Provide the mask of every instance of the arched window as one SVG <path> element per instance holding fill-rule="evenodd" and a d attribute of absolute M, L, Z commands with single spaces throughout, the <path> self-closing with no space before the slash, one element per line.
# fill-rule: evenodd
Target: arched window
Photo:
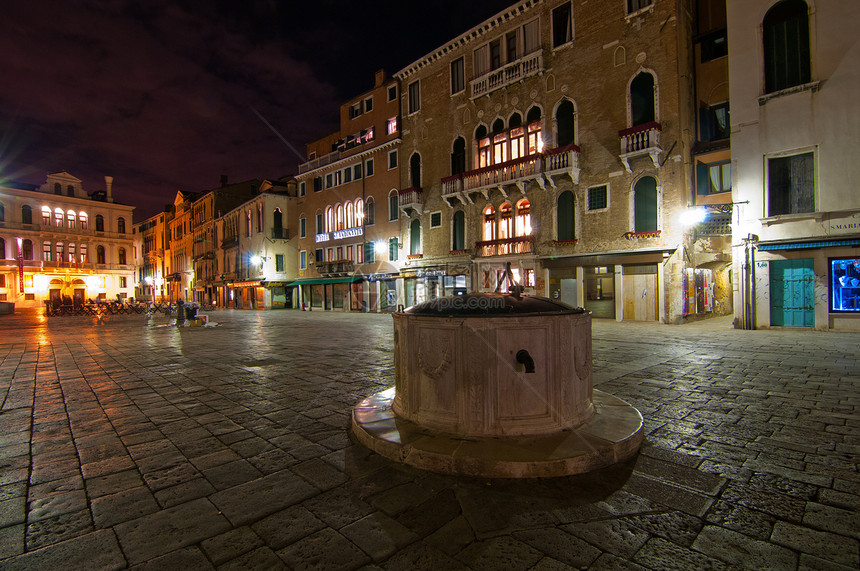
<path fill-rule="evenodd" d="M 558 108 L 556 112 L 557 138 L 557 147 L 564 147 L 575 143 L 575 129 L 574 106 L 570 100 L 565 100 Z"/>
<path fill-rule="evenodd" d="M 33 252 L 33 242 L 29 239 L 24 239 L 22 243 L 22 255 L 24 260 L 33 260 L 34 253 Z"/>
<path fill-rule="evenodd" d="M 97 248 L 97 259 L 96 263 L 99 264 L 105 264 L 105 249 L 103 245 L 98 245 Z"/>
<path fill-rule="evenodd" d="M 278 236 L 283 236 L 283 218 L 282 211 L 278 208 L 273 209 L 273 227 L 274 233 Z"/>
<path fill-rule="evenodd" d="M 452 229 L 452 250 L 455 251 L 465 250 L 465 215 L 462 210 L 458 210 L 453 216 Z"/>
<path fill-rule="evenodd" d="M 647 176 L 639 180 L 634 187 L 634 232 L 645 232 L 656 231 L 658 228 L 658 197 L 656 180 L 653 177 Z"/>
<path fill-rule="evenodd" d="M 506 202 L 502 204 L 499 208 L 500 221 L 499 228 L 499 238 L 503 240 L 509 238 L 513 237 L 512 213 L 512 208 L 511 204 Z"/>
<path fill-rule="evenodd" d="M 74 196 L 74 188 L 72 185 L 68 185 L 67 188 L 67 196 Z"/>
<path fill-rule="evenodd" d="M 345 204 L 346 228 L 352 228 L 356 226 L 355 219 L 355 208 L 353 203 L 349 202 Z"/>
<path fill-rule="evenodd" d="M 632 81 L 630 87 L 630 102 L 632 126 L 635 126 L 655 121 L 655 87 L 654 76 L 646 72 L 640 72 Z"/>
<path fill-rule="evenodd" d="M 364 223 L 364 203 L 361 198 L 357 198 L 355 202 L 356 227 L 357 226 L 361 227 Z"/>
<path fill-rule="evenodd" d="M 88 260 L 87 249 L 87 245 L 85 244 L 81 244 L 80 246 L 79 244 L 79 249 L 78 253 L 79 255 L 79 259 L 81 263 L 86 263 L 90 260 Z"/>
<path fill-rule="evenodd" d="M 262 233 L 264 229 L 264 220 L 263 207 L 262 203 L 258 203 L 256 215 L 257 219 L 256 232 L 258 233 Z"/>
<path fill-rule="evenodd" d="M 421 156 L 417 153 L 413 153 L 410 159 L 410 167 L 411 187 L 421 188 Z"/>
<path fill-rule="evenodd" d="M 399 196 L 397 190 L 390 190 L 388 199 L 389 203 L 389 221 L 398 220 L 399 216 Z"/>
<path fill-rule="evenodd" d="M 334 212 L 332 207 L 328 206 L 325 211 L 325 232 L 330 232 L 334 231 Z"/>
<path fill-rule="evenodd" d="M 51 224 L 52 210 L 47 206 L 43 206 L 41 210 L 42 214 L 42 223 L 45 227 Z"/>
<path fill-rule="evenodd" d="M 124 234 L 126 231 L 125 219 L 123 217 L 119 217 L 117 221 L 117 225 L 118 233 Z"/>
<path fill-rule="evenodd" d="M 495 210 L 492 206 L 488 206 L 484 209 L 483 216 L 483 228 L 482 237 L 483 241 L 491 241 L 496 239 L 496 214 Z"/>
<path fill-rule="evenodd" d="M 421 254 L 421 235 L 420 237 L 421 229 L 420 222 L 418 219 L 414 219 L 410 224 L 410 254 Z"/>
<path fill-rule="evenodd" d="M 67 226 L 70 229 L 74 229 L 76 225 L 76 214 L 74 210 L 68 210 L 66 214 Z"/>
<path fill-rule="evenodd" d="M 78 218 L 80 229 L 85 230 L 87 229 L 88 225 L 88 215 L 84 212 L 82 211 L 78 213 Z"/>
<path fill-rule="evenodd" d="M 122 265 L 126 265 L 126 252 L 125 248 L 119 248 L 118 251 L 118 263 Z"/>
<path fill-rule="evenodd" d="M 526 199 L 521 199 L 516 205 L 515 236 L 530 236 L 532 232 L 530 213 L 530 202 Z"/>
<path fill-rule="evenodd" d="M 62 193 L 62 188 L 60 183 L 55 183 L 54 186 L 54 194 L 57 195 L 61 195 Z"/>
<path fill-rule="evenodd" d="M 246 237 L 250 237 L 252 234 L 252 212 L 249 208 L 246 212 Z"/>
<path fill-rule="evenodd" d="M 344 213 L 342 204 L 337 204 L 335 212 L 335 230 L 344 230 Z"/>
<path fill-rule="evenodd" d="M 525 137 L 526 131 L 522 125 L 522 119 L 520 113 L 514 113 L 509 121 L 510 160 L 515 160 L 521 157 L 525 156 Z"/>
<path fill-rule="evenodd" d="M 28 205 L 23 205 L 21 210 L 22 222 L 24 224 L 33 224 L 32 212 L 32 208 Z"/>
<path fill-rule="evenodd" d="M 477 164 L 478 168 L 483 168 L 492 164 L 491 153 L 491 139 L 488 135 L 486 126 L 480 125 L 476 130 L 475 135 L 475 139 L 477 147 Z"/>
<path fill-rule="evenodd" d="M 55 247 L 56 261 L 60 262 L 64 261 L 64 246 L 62 242 L 56 242 Z"/>
<path fill-rule="evenodd" d="M 765 92 L 770 93 L 810 82 L 811 74 L 808 5 L 802 0 L 783 0 L 772 7 L 765 16 L 763 22 L 763 45 L 765 74 Z"/>
<path fill-rule="evenodd" d="M 51 261 L 52 256 L 51 255 L 52 250 L 51 249 L 51 241 L 43 241 L 43 248 L 42 261 Z"/>
<path fill-rule="evenodd" d="M 505 162 L 508 160 L 508 134 L 505 130 L 504 122 L 502 119 L 498 119 L 493 123 L 492 134 L 492 160 L 493 164 L 497 164 Z"/>
<path fill-rule="evenodd" d="M 104 230 L 104 219 L 102 215 L 98 214 L 95 219 L 95 230 L 99 232 L 103 232 Z"/>
<path fill-rule="evenodd" d="M 62 209 L 58 207 L 54 209 L 54 223 L 56 227 L 63 227 L 64 224 L 65 214 Z"/>
<path fill-rule="evenodd" d="M 557 212 L 557 240 L 562 241 L 575 240 L 575 200 L 572 191 L 565 191 L 558 197 Z"/>
<path fill-rule="evenodd" d="M 527 114 L 527 155 L 543 152 L 543 148 L 541 118 L 541 110 L 536 106 L 531 108 Z"/>
<path fill-rule="evenodd" d="M 451 157 L 451 174 L 453 175 L 465 172 L 466 168 L 466 150 L 465 141 L 462 137 L 458 137 L 454 142 L 453 147 L 453 151 Z"/>
<path fill-rule="evenodd" d="M 75 243 L 68 243 L 66 246 L 66 258 L 69 263 L 73 263 L 76 261 L 75 252 Z"/>
<path fill-rule="evenodd" d="M 375 202 L 372 197 L 368 197 L 365 204 L 365 209 L 364 213 L 365 215 L 366 225 L 371 225 L 375 224 Z"/>

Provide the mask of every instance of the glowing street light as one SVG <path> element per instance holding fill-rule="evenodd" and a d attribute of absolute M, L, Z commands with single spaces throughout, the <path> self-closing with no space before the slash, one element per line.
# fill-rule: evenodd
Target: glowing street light
<path fill-rule="evenodd" d="M 701 207 L 691 207 L 682 211 L 679 216 L 679 220 L 682 225 L 687 228 L 694 226 L 703 222 L 706 218 L 707 214 L 705 209 Z"/>

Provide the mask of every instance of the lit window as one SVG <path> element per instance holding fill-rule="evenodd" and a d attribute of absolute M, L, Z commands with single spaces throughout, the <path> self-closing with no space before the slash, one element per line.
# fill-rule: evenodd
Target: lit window
<path fill-rule="evenodd" d="M 484 211 L 483 218 L 483 240 L 488 241 L 495 240 L 496 234 L 496 227 L 495 222 L 496 218 L 495 213 L 495 209 L 491 206 L 487 206 Z"/>
<path fill-rule="evenodd" d="M 397 123 L 397 117 L 392 117 L 387 120 L 386 129 L 386 134 L 391 135 L 396 133 L 398 128 Z"/>

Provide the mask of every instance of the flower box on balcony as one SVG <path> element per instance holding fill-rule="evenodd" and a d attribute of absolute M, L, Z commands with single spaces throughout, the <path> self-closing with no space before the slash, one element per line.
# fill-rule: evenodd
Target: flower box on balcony
<path fill-rule="evenodd" d="M 419 259 L 423 258 L 423 254 L 409 254 L 406 258 L 411 260 L 414 259 Z"/>
<path fill-rule="evenodd" d="M 553 244 L 556 245 L 564 246 L 569 245 L 575 245 L 578 241 L 578 239 L 572 239 L 570 240 L 553 240 Z"/>
<path fill-rule="evenodd" d="M 452 250 L 448 253 L 451 255 L 467 254 L 469 251 L 465 249 L 461 249 L 459 250 Z"/>
<path fill-rule="evenodd" d="M 636 232 L 628 232 L 623 235 L 628 239 L 637 238 L 656 238 L 660 236 L 661 232 L 659 229 L 654 231 Z"/>

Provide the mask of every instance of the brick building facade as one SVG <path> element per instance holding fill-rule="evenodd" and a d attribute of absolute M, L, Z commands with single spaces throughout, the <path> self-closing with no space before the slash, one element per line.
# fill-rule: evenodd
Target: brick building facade
<path fill-rule="evenodd" d="M 401 105 L 403 116 L 401 188 L 420 188 L 401 197 L 401 206 L 407 213 L 400 230 L 411 255 L 403 269 L 407 304 L 458 290 L 491 291 L 497 289 L 508 263 L 528 293 L 550 296 L 592 310 L 597 317 L 677 322 L 684 316 L 685 268 L 693 264 L 694 235 L 676 221 L 693 202 L 694 166 L 691 155 L 697 136 L 692 63 L 693 3 L 660 1 L 580 3 L 531 0 L 516 4 L 442 46 L 395 74 L 402 86 Z"/>

